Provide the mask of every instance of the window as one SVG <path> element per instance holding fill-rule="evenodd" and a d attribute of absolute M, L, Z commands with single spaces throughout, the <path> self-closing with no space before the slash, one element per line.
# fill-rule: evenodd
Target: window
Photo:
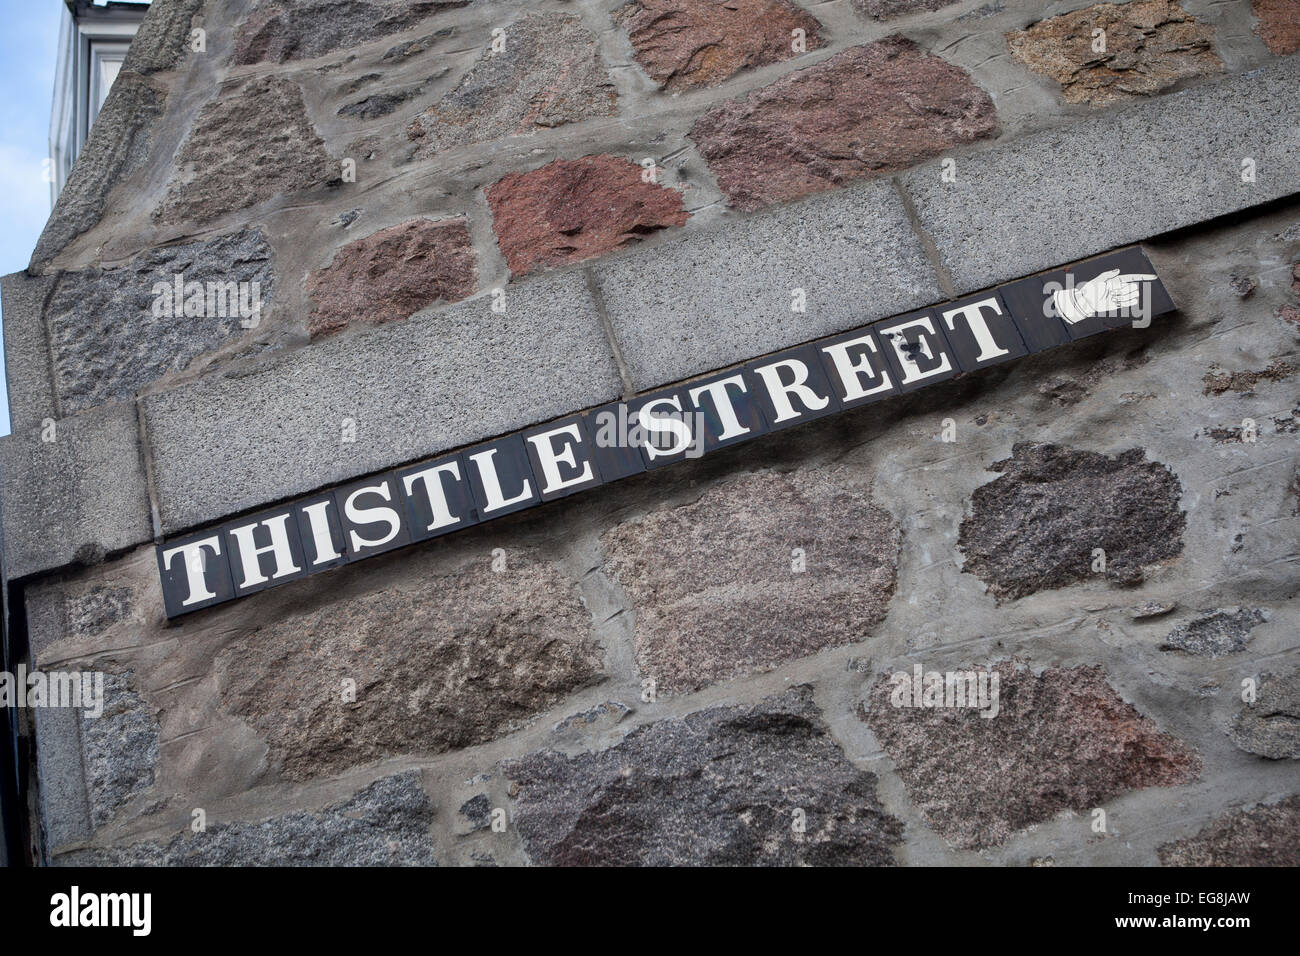
<path fill-rule="evenodd" d="M 56 200 L 122 65 L 131 41 L 149 5 L 148 1 L 132 2 L 125 0 L 67 0 L 62 23 L 50 130 L 51 202 Z"/>

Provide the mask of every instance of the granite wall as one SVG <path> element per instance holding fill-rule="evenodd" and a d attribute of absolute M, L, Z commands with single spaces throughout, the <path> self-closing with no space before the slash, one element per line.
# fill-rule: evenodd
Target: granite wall
<path fill-rule="evenodd" d="M 105 673 L 103 715 L 36 707 L 19 715 L 29 748 L 30 856 L 39 863 L 773 864 L 1297 864 L 1300 844 L 1300 390 L 1300 13 L 1292 2 L 797 0 L 156 0 L 26 270 L 1 283 L 13 434 L 1 440 L 5 565 L 26 665 Z M 153 542 L 334 484 L 1138 241 L 1181 310 L 1148 328 L 1111 332 L 167 622 Z M 999 713 L 895 705 L 896 675 L 916 668 L 999 679 Z"/>

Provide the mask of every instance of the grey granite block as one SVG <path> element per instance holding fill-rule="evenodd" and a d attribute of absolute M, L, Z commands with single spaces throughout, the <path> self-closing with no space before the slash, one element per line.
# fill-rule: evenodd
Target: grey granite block
<path fill-rule="evenodd" d="M 3 316 L 5 362 L 11 423 L 11 430 L 38 424 L 44 419 L 57 417 L 52 381 L 50 353 L 42 316 L 44 304 L 56 281 L 54 276 L 32 277 L 23 271 L 0 278 L 0 306 Z"/>
<path fill-rule="evenodd" d="M 945 298 L 893 184 L 878 179 L 749 216 L 737 217 L 712 230 L 695 233 L 593 266 L 607 312 L 637 390 L 643 390 L 938 301 Z M 794 311 L 796 288 L 804 290 L 806 312 Z"/>
<path fill-rule="evenodd" d="M 1115 113 L 1101 114 L 1068 127 L 1037 134 L 957 160 L 955 182 L 943 182 L 938 163 L 916 168 L 902 177 L 924 228 L 931 234 L 959 293 L 1051 268 L 1113 248 L 1280 198 L 1300 187 L 1300 62 L 1293 57 L 1255 71 L 1164 96 Z M 1243 181 L 1243 162 L 1254 160 L 1254 182 Z"/>
<path fill-rule="evenodd" d="M 47 853 L 52 853 L 56 848 L 88 838 L 93 831 L 82 756 L 79 711 L 74 708 L 34 707 L 32 711 L 35 724 L 37 770 L 39 783 L 38 798 Z"/>
<path fill-rule="evenodd" d="M 5 573 L 11 580 L 74 563 L 94 563 L 108 554 L 152 539 L 152 525 L 134 405 L 117 405 L 52 423 L 49 428 L 39 425 L 23 427 L 0 440 L 0 513 L 4 518 Z"/>
<path fill-rule="evenodd" d="M 163 528 L 168 534 L 293 495 L 470 443 L 618 397 L 621 381 L 582 274 L 570 271 L 506 288 L 505 313 L 492 312 L 490 295 L 377 328 L 331 338 L 277 359 L 256 371 L 213 377 L 143 399 Z"/>

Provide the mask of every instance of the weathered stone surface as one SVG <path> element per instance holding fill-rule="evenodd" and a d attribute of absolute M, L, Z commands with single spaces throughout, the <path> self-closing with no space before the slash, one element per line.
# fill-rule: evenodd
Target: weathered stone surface
<path fill-rule="evenodd" d="M 211 240 L 164 247 L 147 252 L 121 268 L 62 273 L 45 310 L 56 388 L 64 413 L 76 412 L 112 401 L 129 399 L 138 389 L 166 375 L 185 370 L 193 360 L 244 332 L 241 323 L 257 324 L 272 299 L 277 280 L 272 267 L 272 252 L 260 230 L 253 229 Z M 203 294 L 182 296 L 178 310 L 174 287 L 174 276 L 205 284 Z M 240 303 L 261 303 L 256 314 L 247 319 L 241 318 Z M 226 284 L 245 283 L 243 298 Z M 166 310 L 155 307 L 165 298 Z"/>
<path fill-rule="evenodd" d="M 133 592 L 130 588 L 101 585 L 95 585 L 85 590 L 69 595 L 66 604 L 68 633 L 77 635 L 94 634 L 125 618 L 133 605 Z"/>
<path fill-rule="evenodd" d="M 132 673 L 121 674 L 105 673 L 104 678 L 104 711 L 97 719 L 81 712 L 81 736 L 87 790 L 90 796 L 91 820 L 96 827 L 104 825 L 128 800 L 152 785 L 158 756 L 159 726 L 153 710 L 132 687 Z"/>
<path fill-rule="evenodd" d="M 1160 93 L 1185 79 L 1222 71 L 1223 65 L 1213 48 L 1213 30 L 1170 0 L 1137 0 L 1128 3 L 1099 5 L 1053 17 L 1006 36 L 1013 57 L 1034 71 L 1049 76 L 1061 85 L 1066 102 L 1102 106 L 1119 101 Z M 1105 30 L 1105 51 L 1094 50 L 1096 29 Z"/>
<path fill-rule="evenodd" d="M 1163 866 L 1281 866 L 1300 867 L 1300 795 L 1294 795 L 1272 804 L 1261 804 L 1250 809 L 1227 814 L 1212 823 L 1194 836 L 1162 845 L 1157 850 Z"/>
<path fill-rule="evenodd" d="M 1293 53 L 1300 49 L 1300 14 L 1293 0 L 1252 0 L 1251 7 L 1253 14 L 1258 20 L 1255 30 L 1271 53 L 1278 55 L 1285 55 Z"/>
<path fill-rule="evenodd" d="M 194 17 L 202 6 L 204 0 L 168 0 L 152 3 L 133 38 L 122 66 L 122 72 L 133 72 L 145 75 L 174 68 L 188 51 L 188 44 Z"/>
<path fill-rule="evenodd" d="M 337 110 L 337 115 L 361 121 L 368 121 L 390 114 L 404 103 L 423 93 L 426 85 L 418 84 L 395 89 L 390 89 L 367 96 L 360 100 L 346 104 Z"/>
<path fill-rule="evenodd" d="M 1145 460 L 1143 449 L 1131 449 L 1114 457 L 1042 443 L 1015 443 L 1011 457 L 989 466 L 1003 475 L 973 492 L 971 514 L 962 521 L 958 544 L 966 556 L 963 570 L 977 575 L 998 599 L 1019 598 L 1043 590 L 1063 587 L 1093 577 L 1094 548 L 1105 550 L 1105 578 L 1120 585 L 1138 584 L 1143 578 L 1142 566 L 1178 556 L 1187 515 L 1179 509 L 1181 482 L 1165 465 Z"/>
<path fill-rule="evenodd" d="M 958 2 L 960 0 L 852 0 L 852 7 L 859 15 L 879 20 L 887 19 L 912 13 L 935 11 Z"/>
<path fill-rule="evenodd" d="M 783 61 L 801 54 L 793 49 L 792 30 L 804 30 L 806 51 L 821 47 L 821 24 L 814 17 L 785 0 L 730 0 L 724 4 L 713 0 L 633 0 L 616 11 L 613 19 L 626 29 L 639 63 L 660 88 L 676 91 L 715 86 L 743 70 Z"/>
<path fill-rule="evenodd" d="M 1165 637 L 1161 650 L 1180 650 L 1188 653 L 1216 658 L 1245 650 L 1249 639 L 1249 631 L 1267 619 L 1261 610 L 1236 607 L 1217 609 L 1203 613 L 1200 617 L 1178 625 Z"/>
<path fill-rule="evenodd" d="M 1177 606 L 1176 602 L 1170 601 L 1148 601 L 1129 609 L 1130 617 L 1134 620 L 1147 620 L 1171 613 Z"/>
<path fill-rule="evenodd" d="M 352 47 L 402 31 L 440 12 L 467 6 L 471 0 L 319 0 L 261 0 L 240 28 L 236 37 L 234 59 L 235 64 L 277 63 L 317 57 L 340 49 Z"/>
<path fill-rule="evenodd" d="M 439 40 L 447 38 L 454 34 L 454 28 L 448 27 L 419 38 L 400 43 L 388 49 L 381 58 L 382 63 L 399 62 L 424 52 L 430 48 Z"/>
<path fill-rule="evenodd" d="M 743 98 L 716 105 L 696 122 L 690 133 L 732 205 L 747 210 L 832 188 L 856 178 L 888 172 L 941 153 L 947 148 L 997 133 L 997 118 L 992 99 L 959 68 L 921 51 L 911 40 L 897 36 L 844 51 L 816 65 L 793 73 Z"/>
<path fill-rule="evenodd" d="M 405 318 L 438 301 L 456 301 L 470 295 L 476 287 L 477 269 L 473 245 L 464 220 L 436 222 L 421 218 L 398 224 L 346 245 L 337 252 L 329 266 L 310 275 L 305 288 L 315 307 L 308 324 L 313 337 L 334 333 L 354 323 L 375 325 Z"/>
<path fill-rule="evenodd" d="M 515 802 L 514 820 L 533 862 L 551 865 L 893 865 L 892 848 L 901 841 L 903 825 L 883 810 L 876 796 L 876 777 L 851 765 L 831 736 L 806 686 L 753 706 L 720 707 L 643 726 L 606 751 L 568 756 L 549 750 L 505 763 Z M 793 833 L 792 814 L 798 808 L 806 815 L 806 833 Z"/>
<path fill-rule="evenodd" d="M 549 13 L 530 13 L 506 27 L 506 48 L 498 54 L 489 50 L 444 99 L 418 115 L 406 132 L 416 145 L 414 156 L 423 159 L 457 146 L 529 133 L 536 129 L 555 127 L 593 117 L 612 115 L 616 108 L 616 91 L 591 34 L 575 16 Z"/>
<path fill-rule="evenodd" d="M 1281 380 L 1295 374 L 1298 369 L 1281 359 L 1271 363 L 1267 368 L 1259 370 L 1245 370 L 1231 373 L 1223 372 L 1209 372 L 1204 377 L 1205 388 L 1203 393 L 1219 395 L 1229 391 L 1241 393 L 1251 393 L 1260 382 Z"/>
<path fill-rule="evenodd" d="M 538 268 L 585 260 L 625 246 L 659 230 L 684 224 L 689 217 L 679 192 L 652 182 L 643 182 L 641 167 L 623 158 L 609 155 L 595 155 L 573 160 L 557 160 L 531 172 L 510 174 L 491 186 L 487 194 L 499 246 L 513 274 L 522 275 Z"/>
<path fill-rule="evenodd" d="M 464 803 L 459 809 L 460 816 L 464 818 L 464 831 L 469 832 L 476 832 L 488 829 L 490 825 L 491 803 L 486 794 L 479 794 Z"/>
<path fill-rule="evenodd" d="M 48 427 L 39 425 L 21 429 L 0 439 L 0 475 L 3 479 L 0 508 L 4 523 L 3 545 L 6 577 L 11 580 L 75 563 L 88 564 L 152 538 L 153 530 L 139 442 L 139 430 L 134 405 L 117 405 L 57 421 Z"/>
<path fill-rule="evenodd" d="M 1281 674 L 1265 672 L 1260 674 L 1254 704 L 1242 703 L 1229 729 L 1229 736 L 1238 747 L 1245 751 L 1273 760 L 1300 758 L 1300 668 Z"/>
<path fill-rule="evenodd" d="M 607 701 L 581 712 L 570 716 L 557 723 L 553 728 L 555 732 L 578 731 L 601 723 L 616 724 L 632 712 L 628 706 L 618 701 Z"/>
<path fill-rule="evenodd" d="M 894 706 L 891 700 L 895 685 L 892 676 L 882 676 L 859 712 L 895 764 L 910 796 L 930 824 L 955 847 L 971 849 L 1004 843 L 1013 832 L 1048 819 L 1063 810 L 1085 811 L 1130 790 L 1187 783 L 1200 772 L 1200 758 L 1177 739 L 1164 733 L 1114 692 L 1100 667 L 1050 668 L 1037 677 L 1029 667 L 1013 661 L 995 665 L 1000 682 L 997 715 L 986 719 L 975 708 Z"/>
<path fill-rule="evenodd" d="M 1252 296 L 1258 287 L 1258 282 L 1254 276 L 1244 275 L 1239 275 L 1234 273 L 1229 278 L 1229 285 L 1237 296 L 1242 299 L 1246 299 Z"/>
<path fill-rule="evenodd" d="M 35 271 L 43 268 L 74 238 L 98 223 L 108 194 L 116 184 L 142 167 L 151 149 L 153 128 L 163 112 L 165 95 L 137 74 L 122 72 L 113 84 L 39 239 L 31 259 L 30 268 Z"/>
<path fill-rule="evenodd" d="M 166 843 L 147 842 L 67 853 L 54 861 L 63 866 L 349 866 L 436 865 L 430 830 L 434 812 L 416 771 L 381 778 L 346 800 L 317 811 L 295 811 L 256 822 L 230 823 L 210 818 L 205 833 L 192 833 L 188 828 Z"/>
<path fill-rule="evenodd" d="M 591 634 L 591 620 L 573 584 L 553 566 L 523 552 L 511 552 L 507 572 L 493 572 L 487 560 L 454 573 L 423 579 L 417 587 L 394 587 L 334 602 L 265 625 L 224 649 L 217 661 L 223 706 L 244 719 L 269 743 L 271 759 L 289 779 L 306 779 L 378 758 L 408 753 L 432 754 L 480 743 L 513 730 L 572 691 L 599 679 L 602 655 Z M 356 702 L 343 703 L 340 689 L 345 678 L 356 681 Z"/>
<path fill-rule="evenodd" d="M 899 534 L 889 515 L 861 494 L 812 471 L 786 475 L 764 472 L 737 478 L 711 488 L 692 504 L 660 510 L 612 529 L 603 536 L 607 570 L 628 594 L 636 610 L 635 632 L 637 660 L 643 676 L 653 678 L 660 692 L 688 692 L 713 682 L 774 667 L 829 647 L 865 640 L 883 619 L 894 589 Z M 803 549 L 805 570 L 797 571 L 795 548 Z"/>
<path fill-rule="evenodd" d="M 307 116 L 300 88 L 293 82 L 277 75 L 249 79 L 241 85 L 225 88 L 201 110 L 178 155 L 178 173 L 154 216 L 163 222 L 208 221 L 224 213 L 253 206 L 277 195 L 339 183 L 342 168 L 328 156 L 323 143 Z M 257 150 L 234 149 L 231 144 L 257 142 Z"/>

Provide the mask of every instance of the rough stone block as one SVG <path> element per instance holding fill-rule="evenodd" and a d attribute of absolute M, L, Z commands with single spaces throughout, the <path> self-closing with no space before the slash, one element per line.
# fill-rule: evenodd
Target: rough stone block
<path fill-rule="evenodd" d="M 504 52 L 485 51 L 479 61 L 443 100 L 418 115 L 406 132 L 415 145 L 415 158 L 428 158 L 453 147 L 528 133 L 615 112 L 617 93 L 591 34 L 576 16 L 552 13 L 529 13 L 506 26 L 506 44 Z"/>
<path fill-rule="evenodd" d="M 316 307 L 309 321 L 312 337 L 334 333 L 354 323 L 379 324 L 405 318 L 438 301 L 457 301 L 473 293 L 478 278 L 474 248 L 464 220 L 437 222 L 420 218 L 396 225 L 345 245 L 334 256 L 329 266 L 310 275 L 306 288 Z"/>
<path fill-rule="evenodd" d="M 1162 866 L 1215 866 L 1247 867 L 1256 866 L 1300 866 L 1300 795 L 1293 795 L 1272 804 L 1261 804 L 1249 809 L 1225 814 L 1192 837 L 1165 844 L 1157 849 Z"/>
<path fill-rule="evenodd" d="M 1300 668 L 1283 673 L 1261 673 L 1259 677 L 1256 699 L 1250 703 L 1242 703 L 1229 728 L 1229 736 L 1238 747 L 1247 752 L 1273 760 L 1300 759 Z"/>
<path fill-rule="evenodd" d="M 1165 638 L 1161 646 L 1161 650 L 1177 650 L 1192 654 L 1215 658 L 1246 650 L 1250 631 L 1267 618 L 1260 610 L 1235 607 L 1216 609 L 1175 627 Z"/>
<path fill-rule="evenodd" d="M 905 168 L 956 145 L 996 134 L 998 126 L 993 100 L 962 69 L 923 51 L 910 39 L 899 36 L 847 49 L 822 62 L 786 76 L 742 98 L 717 105 L 698 120 L 689 132 L 731 204 L 747 211 L 832 188 L 851 180 Z"/>
<path fill-rule="evenodd" d="M 748 217 L 593 266 L 606 309 L 636 389 L 641 391 L 936 302 L 945 297 L 896 192 L 887 181 L 859 185 Z M 796 288 L 806 292 L 807 312 L 792 311 Z"/>
<path fill-rule="evenodd" d="M 851 0 L 853 9 L 861 16 L 879 20 L 883 20 L 914 13 L 935 11 L 959 2 L 959 0 Z"/>
<path fill-rule="evenodd" d="M 80 586 L 57 580 L 33 585 L 25 590 L 28 646 L 37 666 L 46 666 L 46 651 L 57 642 L 66 638 L 77 640 L 93 639 L 109 627 L 124 620 L 137 610 L 135 592 L 129 587 L 114 586 L 95 581 Z"/>
<path fill-rule="evenodd" d="M 1300 49 L 1300 16 L 1297 12 L 1294 0 L 1252 0 L 1251 7 L 1252 13 L 1258 20 L 1255 30 L 1271 53 L 1278 55 L 1288 55 Z"/>
<path fill-rule="evenodd" d="M 1291 194 L 1300 178 L 1300 99 L 1294 93 L 1300 82 L 1300 62 L 1292 58 L 1255 71 L 1140 103 L 1105 117 L 1025 137 L 959 160 L 955 182 L 943 182 L 938 169 L 926 165 L 901 176 L 914 201 L 922 225 L 932 236 L 959 294 L 1030 274 Z M 1252 159 L 1253 181 L 1243 181 L 1243 160 Z"/>
<path fill-rule="evenodd" d="M 1188 78 L 1220 72 L 1223 65 L 1213 48 L 1213 30 L 1170 0 L 1140 0 L 1119 4 L 1101 4 L 1046 19 L 1006 36 L 1013 57 L 1034 72 L 1045 74 L 1060 84 L 1066 102 L 1103 106 L 1119 101 L 1157 94 Z M 1105 51 L 1096 50 L 1095 30 L 1104 30 Z"/>
<path fill-rule="evenodd" d="M 611 749 L 568 756 L 554 751 L 538 752 L 504 764 L 515 801 L 513 818 L 534 863 L 549 865 L 813 865 L 876 866 L 893 864 L 892 848 L 901 842 L 903 824 L 884 810 L 876 797 L 876 777 L 850 763 L 832 737 L 806 686 L 751 706 L 720 707 L 639 727 Z M 795 833 L 791 823 L 796 809 L 804 812 L 806 832 Z"/>
<path fill-rule="evenodd" d="M 163 223 L 204 222 L 230 211 L 244 209 L 282 194 L 340 183 L 342 167 L 327 154 L 324 143 L 307 116 L 301 90 L 292 80 L 272 75 L 227 84 L 200 112 L 177 157 L 178 171 L 154 216 Z M 231 148 L 231 143 L 258 143 L 257 153 Z"/>
<path fill-rule="evenodd" d="M 38 800 L 44 845 L 48 851 L 89 838 L 94 829 L 90 814 L 90 801 L 83 768 L 79 713 L 73 708 L 38 707 L 32 709 L 34 719 L 38 788 Z"/>
<path fill-rule="evenodd" d="M 134 36 L 122 67 L 122 72 L 134 72 L 145 75 L 174 68 L 186 54 L 194 17 L 203 5 L 204 0 L 167 0 L 152 3 Z"/>
<path fill-rule="evenodd" d="M 153 128 L 162 114 L 166 97 L 145 78 L 124 70 L 117 78 L 97 116 L 86 143 L 77 158 L 34 250 L 29 268 L 40 271 L 74 238 L 99 222 L 108 193 L 116 184 L 143 166 L 151 149 Z"/>
<path fill-rule="evenodd" d="M 281 63 L 318 57 L 337 50 L 353 47 L 403 31 L 438 13 L 468 6 L 469 0 L 292 0 L 260 0 L 240 27 L 235 39 L 234 63 L 243 65 L 265 62 Z"/>
<path fill-rule="evenodd" d="M 147 252 L 126 265 L 112 269 L 61 273 L 45 311 L 55 384 L 64 415 L 111 402 L 129 400 L 140 388 L 168 375 L 186 369 L 194 359 L 225 344 L 259 324 L 273 301 L 277 281 L 272 266 L 272 252 L 260 230 L 252 229 L 210 240 L 169 246 Z M 174 277 L 183 276 L 179 291 Z"/>
<path fill-rule="evenodd" d="M 1003 475 L 973 491 L 970 514 L 960 526 L 958 544 L 966 556 L 963 571 L 977 575 L 999 599 L 1016 599 L 1042 590 L 1061 588 L 1097 575 L 1124 586 L 1143 580 L 1143 566 L 1178 556 L 1183 550 L 1182 534 L 1188 520 L 1179 506 L 1182 483 L 1164 464 L 1146 461 L 1142 449 L 1132 449 L 1114 457 L 1047 444 L 1016 443 L 1011 457 L 989 466 Z M 1104 550 L 1104 569 L 1094 570 L 1095 548 Z"/>
<path fill-rule="evenodd" d="M 435 814 L 416 770 L 381 778 L 350 797 L 317 811 L 300 810 L 249 822 L 209 822 L 205 832 L 196 834 L 187 829 L 167 842 L 144 842 L 77 851 L 62 855 L 53 862 L 62 866 L 424 866 L 437 865 L 430 829 Z"/>
<path fill-rule="evenodd" d="M 153 709 L 132 687 L 132 673 L 104 674 L 104 711 L 96 718 L 81 712 L 81 736 L 87 789 L 90 795 L 92 823 L 97 827 L 103 825 L 123 806 L 134 797 L 152 786 L 158 756 L 159 726 Z"/>
<path fill-rule="evenodd" d="M 642 179 L 642 168 L 626 159 L 609 155 L 593 155 L 574 160 L 557 160 L 533 171 L 508 175 L 487 189 L 487 195 L 499 246 L 513 274 L 522 275 L 544 266 L 556 266 L 589 259 L 637 242 L 643 237 L 669 227 L 681 226 L 688 220 L 680 192 Z"/>
<path fill-rule="evenodd" d="M 6 575 L 12 579 L 74 563 L 94 563 L 105 556 L 151 539 L 152 527 L 134 405 L 109 407 L 55 422 L 49 427 L 31 426 L 0 439 L 0 473 L 3 477 L 2 505 Z"/>
<path fill-rule="evenodd" d="M 975 849 L 1002 844 L 1015 831 L 1046 820 L 1063 810 L 1087 811 L 1123 793 L 1148 787 L 1177 785 L 1191 781 L 1200 771 L 1200 758 L 1177 739 L 1161 731 L 1114 692 L 1099 667 L 1048 668 L 1039 676 L 1018 661 L 999 664 L 998 711 L 989 719 L 972 707 L 895 706 L 900 681 L 892 675 L 882 677 L 859 712 L 893 761 L 910 797 L 931 825 L 956 848 Z"/>
<path fill-rule="evenodd" d="M 689 692 L 707 684 L 774 667 L 832 646 L 866 640 L 883 618 L 894 590 L 899 534 L 889 515 L 865 497 L 811 471 L 787 476 L 766 472 L 737 478 L 707 490 L 696 503 L 658 511 L 610 530 L 603 536 L 607 570 L 628 594 L 635 609 L 636 654 L 642 677 L 653 677 L 660 692 Z"/>
<path fill-rule="evenodd" d="M 270 759 L 285 778 L 304 779 L 343 770 L 356 764 L 404 754 L 433 754 L 484 742 L 511 731 L 601 675 L 601 652 L 592 635 L 592 622 L 574 583 L 554 565 L 522 550 L 510 551 L 505 571 L 493 571 L 486 559 L 451 573 L 410 573 L 390 587 L 322 605 L 257 628 L 225 648 L 215 661 L 223 709 L 240 717 L 268 742 Z M 356 701 L 343 704 L 339 690 L 345 677 L 356 681 Z"/>
<path fill-rule="evenodd" d="M 495 313 L 488 296 L 353 335 L 329 338 L 239 377 L 217 376 L 143 399 L 163 528 L 169 534 L 251 508 L 430 455 L 616 398 L 622 392 L 617 370 L 583 276 L 568 272 L 505 288 L 505 313 Z M 342 441 L 347 419 L 355 430 L 355 442 Z"/>
<path fill-rule="evenodd" d="M 734 0 L 725 4 L 711 0 L 633 0 L 614 12 L 614 20 L 627 30 L 637 61 L 662 90 L 679 91 L 715 86 L 741 71 L 786 60 L 821 46 L 821 24 L 814 17 L 786 0 Z M 804 30 L 804 52 L 793 49 L 792 31 Z"/>

